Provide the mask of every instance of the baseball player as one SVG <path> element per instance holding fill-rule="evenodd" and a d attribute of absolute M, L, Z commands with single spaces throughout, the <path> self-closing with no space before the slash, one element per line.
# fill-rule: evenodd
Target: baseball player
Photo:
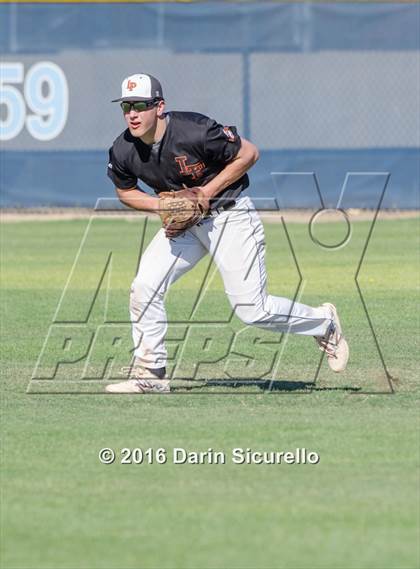
<path fill-rule="evenodd" d="M 249 184 L 247 172 L 258 159 L 258 150 L 251 142 L 239 136 L 234 126 L 224 126 L 212 119 L 196 112 L 166 112 L 161 83 L 150 74 L 140 73 L 124 78 L 121 97 L 112 102 L 120 102 L 127 128 L 114 142 L 109 154 L 108 174 L 122 203 L 137 210 L 154 212 L 160 215 L 163 224 L 142 256 L 130 293 L 130 314 L 134 347 L 134 358 L 126 381 L 108 385 L 106 391 L 112 393 L 165 393 L 170 391 L 170 382 L 166 375 L 167 352 L 165 346 L 167 323 L 164 301 L 169 286 L 194 267 L 203 256 L 210 252 L 222 277 L 226 294 L 235 313 L 244 323 L 268 329 L 278 333 L 288 332 L 315 337 L 320 349 L 325 351 L 331 369 L 339 373 L 346 368 L 349 351 L 334 304 L 327 303 L 315 308 L 267 293 L 266 286 L 265 250 L 263 225 L 250 198 L 242 194 Z M 154 189 L 156 197 L 145 193 L 138 185 L 138 179 Z"/>

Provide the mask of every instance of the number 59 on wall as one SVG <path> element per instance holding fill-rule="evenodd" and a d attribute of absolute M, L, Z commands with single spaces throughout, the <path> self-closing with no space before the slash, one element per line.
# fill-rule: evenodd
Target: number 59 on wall
<path fill-rule="evenodd" d="M 65 75 L 59 66 L 52 62 L 45 61 L 37 63 L 30 67 L 25 76 L 23 63 L 17 62 L 0 64 L 0 140 L 7 141 L 17 137 L 25 125 L 30 135 L 34 138 L 41 141 L 48 141 L 57 137 L 61 132 L 66 124 L 68 113 L 68 87 Z M 23 93 L 14 85 L 23 84 Z M 28 107 L 31 112 L 26 112 Z"/>

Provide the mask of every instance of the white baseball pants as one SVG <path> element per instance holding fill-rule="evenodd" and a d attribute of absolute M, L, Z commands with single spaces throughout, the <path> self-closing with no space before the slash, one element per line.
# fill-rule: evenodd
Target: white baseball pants
<path fill-rule="evenodd" d="M 130 298 L 130 314 L 135 355 L 143 365 L 149 368 L 159 368 L 166 365 L 167 355 L 164 342 L 167 329 L 167 318 L 164 303 L 164 298 L 169 286 L 193 267 L 207 252 L 211 254 L 222 277 L 226 294 L 235 313 L 244 323 L 270 329 L 276 333 L 288 332 L 313 336 L 323 336 L 327 331 L 331 321 L 328 311 L 322 307 L 314 308 L 287 299 L 267 294 L 266 286 L 265 246 L 263 225 L 250 198 L 241 196 L 233 208 L 211 217 L 172 240 L 166 239 L 163 228 L 159 230 L 142 256 L 137 275 L 132 284 Z"/>

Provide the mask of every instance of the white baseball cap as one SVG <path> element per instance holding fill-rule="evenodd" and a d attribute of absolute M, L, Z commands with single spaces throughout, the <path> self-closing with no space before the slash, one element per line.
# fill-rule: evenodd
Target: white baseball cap
<path fill-rule="evenodd" d="M 124 79 L 121 85 L 121 97 L 112 101 L 113 102 L 128 101 L 141 101 L 155 99 L 163 99 L 162 87 L 159 81 L 154 77 L 148 74 L 134 74 Z"/>

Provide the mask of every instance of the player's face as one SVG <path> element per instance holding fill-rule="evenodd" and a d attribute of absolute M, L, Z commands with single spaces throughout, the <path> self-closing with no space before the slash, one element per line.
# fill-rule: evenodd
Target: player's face
<path fill-rule="evenodd" d="M 133 137 L 148 139 L 150 137 L 152 142 L 155 133 L 158 121 L 158 117 L 163 113 L 163 102 L 160 102 L 156 105 L 151 106 L 143 110 L 136 110 L 133 105 L 128 112 L 124 112 L 124 117 L 130 132 Z"/>

